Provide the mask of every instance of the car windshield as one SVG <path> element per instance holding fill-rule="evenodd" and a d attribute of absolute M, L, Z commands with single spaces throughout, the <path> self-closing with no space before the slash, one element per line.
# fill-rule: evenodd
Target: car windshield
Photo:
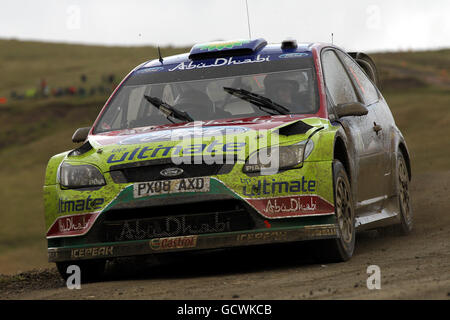
<path fill-rule="evenodd" d="M 256 117 L 277 114 L 315 114 L 318 110 L 317 84 L 312 56 L 307 57 L 234 65 L 206 68 L 179 68 L 180 64 L 171 66 L 138 69 L 126 80 L 112 98 L 106 109 L 96 123 L 95 133 L 182 122 L 186 122 L 186 118 L 176 116 L 176 112 L 171 112 L 172 116 L 168 116 L 167 108 L 157 108 L 149 101 L 157 101 L 165 105 L 171 110 L 180 111 L 195 121 Z"/>

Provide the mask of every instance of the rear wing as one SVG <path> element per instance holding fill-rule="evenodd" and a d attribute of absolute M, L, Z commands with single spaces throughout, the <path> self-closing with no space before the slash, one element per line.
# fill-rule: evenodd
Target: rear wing
<path fill-rule="evenodd" d="M 367 54 L 360 52 L 348 52 L 348 53 L 361 67 L 377 87 L 379 87 L 380 83 L 379 80 L 379 76 L 377 68 L 374 62 Z"/>

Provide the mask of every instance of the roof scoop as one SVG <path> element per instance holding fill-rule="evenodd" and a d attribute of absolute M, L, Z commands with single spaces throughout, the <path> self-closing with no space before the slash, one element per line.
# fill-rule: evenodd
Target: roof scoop
<path fill-rule="evenodd" d="M 242 40 L 222 41 L 205 43 L 201 44 L 197 44 L 193 46 L 190 52 L 189 59 L 194 60 L 207 59 L 223 57 L 246 55 L 251 55 L 258 51 L 267 45 L 267 41 L 262 38 L 252 40 L 248 40 L 240 39 Z"/>
<path fill-rule="evenodd" d="M 281 49 L 283 50 L 290 49 L 295 49 L 299 46 L 298 45 L 296 40 L 291 38 L 290 38 L 283 40 L 283 41 L 281 45 Z"/>

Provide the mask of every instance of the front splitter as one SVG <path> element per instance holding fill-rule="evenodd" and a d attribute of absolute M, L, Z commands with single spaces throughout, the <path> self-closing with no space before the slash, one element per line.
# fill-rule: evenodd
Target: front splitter
<path fill-rule="evenodd" d="M 276 243 L 337 238 L 339 234 L 338 228 L 333 224 L 326 224 L 322 225 L 312 225 L 295 228 L 275 228 L 236 232 L 194 235 L 151 239 L 134 241 L 102 243 L 56 248 L 48 248 L 48 258 L 49 262 L 74 261 L 80 260 L 97 259 L 106 259 L 120 257 L 143 255 L 172 252 L 223 248 Z"/>

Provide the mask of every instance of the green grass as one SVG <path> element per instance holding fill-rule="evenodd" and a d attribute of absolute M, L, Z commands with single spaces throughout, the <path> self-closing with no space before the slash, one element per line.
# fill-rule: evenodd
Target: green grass
<path fill-rule="evenodd" d="M 397 89 L 404 89 L 413 87 L 417 88 L 421 87 L 430 86 L 450 90 L 450 49 L 444 50 L 409 52 L 380 53 L 371 55 L 378 67 L 379 74 L 381 79 L 381 86 L 382 90 Z"/>
<path fill-rule="evenodd" d="M 2 205 L 0 212 L 0 273 L 13 273 L 48 266 L 47 262 L 42 188 L 47 161 L 53 155 L 74 148 L 71 137 L 76 128 L 91 125 L 108 96 L 94 96 L 87 98 L 76 98 L 72 97 L 16 101 L 0 107 L 0 198 Z M 80 74 L 85 73 L 91 81 L 100 81 L 102 74 L 115 73 L 120 79 L 138 64 L 156 56 L 156 48 L 119 48 L 9 41 L 0 41 L 0 96 L 9 94 L 11 90 L 23 90 L 38 83 L 41 76 L 45 76 L 50 84 L 69 85 L 79 81 Z M 413 158 L 413 173 L 446 170 L 450 169 L 450 151 L 447 147 L 450 133 L 450 90 L 430 82 L 427 87 L 399 91 L 387 88 L 383 93 L 390 106 L 399 127 L 404 134 Z M 396 69 L 411 73 L 438 72 L 442 66 L 448 65 L 449 51 L 435 52 L 376 54 L 375 58 L 382 70 L 387 70 L 395 75 Z M 187 50 L 178 48 L 162 48 L 163 55 L 175 54 Z M 428 56 L 432 61 L 428 66 Z"/>
<path fill-rule="evenodd" d="M 400 92 L 389 91 L 384 94 L 385 98 L 389 104 L 397 125 L 402 132 L 406 140 L 411 154 L 413 173 L 448 170 L 450 169 L 450 151 L 449 147 L 450 125 L 450 91 L 444 89 L 424 88 L 422 89 L 408 90 Z"/>
<path fill-rule="evenodd" d="M 441 49 L 443 50 L 427 51 L 405 52 L 392 52 L 372 54 L 373 59 L 375 60 L 376 64 L 384 68 L 395 66 L 404 67 L 413 71 L 416 70 L 439 72 L 443 70 L 450 71 L 450 49 Z"/>

